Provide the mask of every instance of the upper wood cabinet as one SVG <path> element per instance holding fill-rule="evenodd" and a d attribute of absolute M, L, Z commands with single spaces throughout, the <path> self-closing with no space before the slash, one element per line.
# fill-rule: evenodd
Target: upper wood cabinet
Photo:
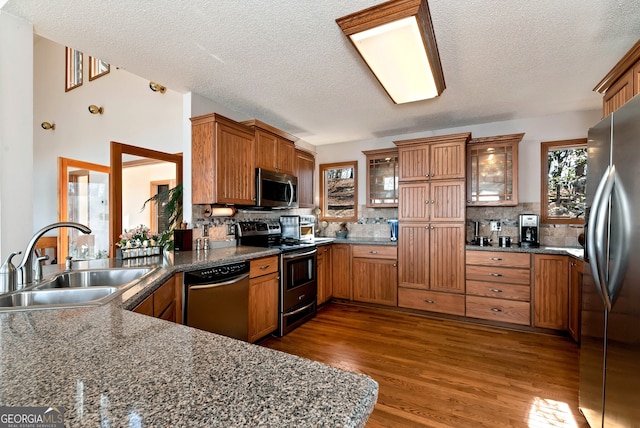
<path fill-rule="evenodd" d="M 313 192 L 314 188 L 314 181 L 315 159 L 314 155 L 305 151 L 296 148 L 295 153 L 295 167 L 294 174 L 298 179 L 298 203 L 300 208 L 312 208 L 315 206 L 314 201 L 314 196 Z"/>
<path fill-rule="evenodd" d="M 398 209 L 398 221 L 428 221 L 465 222 L 465 203 L 464 188 L 465 184 L 463 180 L 443 180 L 441 181 L 400 183 L 399 189 L 400 201 Z"/>
<path fill-rule="evenodd" d="M 230 204 L 255 205 L 255 154 L 254 131 L 246 126 L 218 114 L 213 113 L 192 118 L 192 204 Z"/>
<path fill-rule="evenodd" d="M 295 147 L 294 143 L 296 137 L 258 120 L 254 120 L 244 121 L 241 123 L 255 130 L 256 151 L 255 149 L 256 167 L 293 175 L 295 174 Z"/>
<path fill-rule="evenodd" d="M 464 179 L 466 170 L 465 153 L 466 145 L 471 136 L 470 132 L 441 136 L 399 141 L 393 143 L 398 147 L 399 165 L 398 181 L 402 182 L 447 179 Z"/>
<path fill-rule="evenodd" d="M 365 151 L 361 152 L 366 155 L 367 174 L 366 179 L 366 207 L 398 207 L 398 169 L 399 165 L 397 148 L 386 149 Z"/>
<path fill-rule="evenodd" d="M 467 147 L 467 206 L 516 206 L 518 202 L 518 145 L 525 134 L 513 134 L 471 139 Z"/>
<path fill-rule="evenodd" d="M 640 39 L 620 60 L 595 87 L 593 90 L 603 94 L 603 118 L 619 108 L 634 96 L 640 92 Z"/>

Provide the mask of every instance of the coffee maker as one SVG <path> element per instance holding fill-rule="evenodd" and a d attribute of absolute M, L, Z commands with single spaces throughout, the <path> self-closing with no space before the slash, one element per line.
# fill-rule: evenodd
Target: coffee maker
<path fill-rule="evenodd" d="M 533 248 L 539 247 L 539 216 L 535 214 L 521 214 L 519 217 L 519 239 L 520 247 Z"/>

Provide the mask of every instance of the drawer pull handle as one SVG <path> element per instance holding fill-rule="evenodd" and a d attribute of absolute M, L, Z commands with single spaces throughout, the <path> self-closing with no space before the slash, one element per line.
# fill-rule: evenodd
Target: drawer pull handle
<path fill-rule="evenodd" d="M 489 260 L 496 261 L 501 261 L 504 259 L 496 257 L 492 257 L 490 258 L 489 259 Z"/>
<path fill-rule="evenodd" d="M 425 299 L 424 302 L 427 303 L 432 304 L 437 303 L 433 300 L 429 299 Z"/>
<path fill-rule="evenodd" d="M 491 292 L 497 293 L 501 293 L 504 291 L 500 289 L 490 289 Z"/>
<path fill-rule="evenodd" d="M 504 275 L 496 273 L 491 273 L 490 276 L 497 277 L 501 277 Z"/>
<path fill-rule="evenodd" d="M 397 263 L 395 263 L 394 262 L 393 267 L 397 267 Z"/>
<path fill-rule="evenodd" d="M 370 254 L 378 254 L 378 252 L 376 251 L 370 251 Z"/>
<path fill-rule="evenodd" d="M 499 313 L 497 312 L 502 312 L 503 310 L 499 308 L 491 308 L 491 311 L 495 312 Z"/>
<path fill-rule="evenodd" d="M 262 265 L 264 266 L 260 266 L 261 271 L 262 270 L 266 270 L 265 269 L 269 268 L 270 265 Z"/>

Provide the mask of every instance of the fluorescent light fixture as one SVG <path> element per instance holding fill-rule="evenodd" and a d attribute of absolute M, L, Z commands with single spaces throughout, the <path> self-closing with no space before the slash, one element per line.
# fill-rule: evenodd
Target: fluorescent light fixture
<path fill-rule="evenodd" d="M 356 48 L 394 103 L 399 104 L 433 98 L 441 94 L 445 87 L 439 56 L 426 0 L 393 0 L 338 19 L 337 23 Z"/>

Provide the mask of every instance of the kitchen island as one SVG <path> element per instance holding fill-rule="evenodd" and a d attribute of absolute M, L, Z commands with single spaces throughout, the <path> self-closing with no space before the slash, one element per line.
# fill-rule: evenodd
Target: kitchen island
<path fill-rule="evenodd" d="M 90 308 L 2 312 L 0 316 L 1 406 L 64 406 L 66 426 L 205 426 L 209 427 L 254 426 L 363 426 L 376 403 L 378 386 L 374 380 L 364 375 L 342 371 L 326 365 L 185 326 L 141 315 L 128 311 L 175 272 L 240 259 L 262 257 L 274 251 L 248 247 L 230 247 L 199 254 L 195 252 L 169 253 L 158 265 L 158 270 L 106 305 Z M 77 264 L 77 268 L 122 265 L 122 261 L 109 260 Z"/>

